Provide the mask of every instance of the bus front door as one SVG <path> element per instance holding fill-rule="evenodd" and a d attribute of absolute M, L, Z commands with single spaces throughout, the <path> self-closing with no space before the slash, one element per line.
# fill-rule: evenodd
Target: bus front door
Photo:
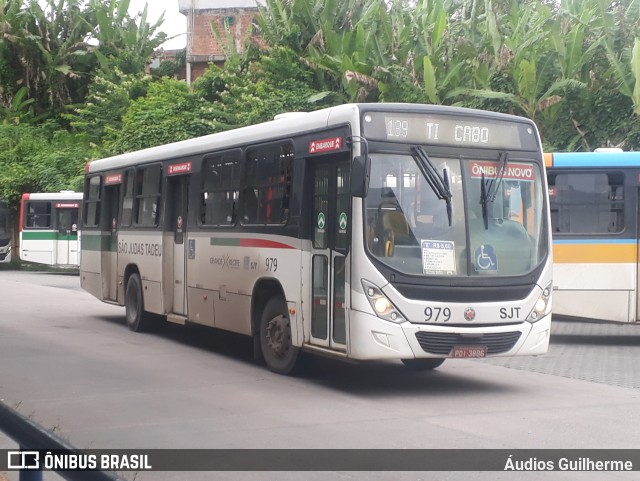
<path fill-rule="evenodd" d="M 311 285 L 312 295 L 310 340 L 311 344 L 345 352 L 347 345 L 347 327 L 346 290 L 348 264 L 347 260 L 350 225 L 350 163 L 344 154 L 337 154 L 326 159 L 313 159 L 313 188 Z"/>
<path fill-rule="evenodd" d="M 189 175 L 178 175 L 168 177 L 167 217 L 165 234 L 165 238 L 168 242 L 167 251 L 172 258 L 167 260 L 170 265 L 166 266 L 174 273 L 167 278 L 168 289 L 174 291 L 167 293 L 165 299 L 173 306 L 170 312 L 181 316 L 187 316 L 186 295 L 186 233 L 188 208 L 187 204 Z"/>
<path fill-rule="evenodd" d="M 77 228 L 78 224 L 78 207 L 74 208 L 57 208 L 57 226 L 58 230 L 56 250 L 56 259 L 55 263 L 59 265 L 79 265 L 78 258 Z"/>

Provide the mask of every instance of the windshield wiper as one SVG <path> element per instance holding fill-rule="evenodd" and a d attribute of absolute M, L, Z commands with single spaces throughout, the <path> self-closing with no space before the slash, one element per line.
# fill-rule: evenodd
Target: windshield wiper
<path fill-rule="evenodd" d="M 425 179 L 439 200 L 445 200 L 449 226 L 451 226 L 452 218 L 452 193 L 450 189 L 449 180 L 444 168 L 442 177 L 433 164 L 424 150 L 419 146 L 411 146 L 412 155 Z"/>
<path fill-rule="evenodd" d="M 492 178 L 487 182 L 485 178 L 484 172 L 482 173 L 481 184 L 480 203 L 482 207 L 482 213 L 485 230 L 488 230 L 488 204 L 494 202 L 497 194 L 498 189 L 503 179 L 506 169 L 508 161 L 508 155 L 506 152 L 502 152 L 499 157 L 499 163 L 498 170 L 495 177 Z"/>

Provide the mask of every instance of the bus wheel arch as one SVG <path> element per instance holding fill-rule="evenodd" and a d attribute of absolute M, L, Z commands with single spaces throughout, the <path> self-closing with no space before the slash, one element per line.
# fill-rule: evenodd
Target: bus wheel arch
<path fill-rule="evenodd" d="M 260 354 L 271 371 L 281 374 L 291 374 L 295 368 L 299 353 L 299 348 L 294 345 L 292 334 L 291 322 L 283 289 L 279 282 L 272 280 L 263 280 L 256 283 L 252 300 L 252 325 L 254 336 L 254 354 Z"/>
<path fill-rule="evenodd" d="M 125 317 L 127 325 L 132 332 L 142 332 L 149 329 L 151 321 L 150 316 L 144 309 L 144 298 L 142 281 L 137 267 L 129 265 L 125 271 L 125 293 L 124 297 L 125 313 Z"/>

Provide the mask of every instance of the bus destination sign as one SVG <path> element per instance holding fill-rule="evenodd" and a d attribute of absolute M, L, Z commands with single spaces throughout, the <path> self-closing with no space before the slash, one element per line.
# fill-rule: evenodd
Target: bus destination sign
<path fill-rule="evenodd" d="M 514 122 L 497 119 L 490 119 L 468 116 L 455 116 L 443 114 L 431 114 L 366 112 L 363 119 L 365 137 L 371 140 L 376 140 L 409 143 L 498 149 L 531 150 L 538 149 L 537 140 L 534 129 L 525 123 Z"/>

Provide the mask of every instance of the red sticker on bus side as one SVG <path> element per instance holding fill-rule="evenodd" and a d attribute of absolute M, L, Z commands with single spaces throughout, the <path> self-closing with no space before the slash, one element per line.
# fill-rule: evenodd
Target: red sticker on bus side
<path fill-rule="evenodd" d="M 190 173 L 192 170 L 192 162 L 186 162 L 184 163 L 172 164 L 168 166 L 168 175 L 173 175 Z"/>
<path fill-rule="evenodd" d="M 123 176 L 120 172 L 119 174 L 106 175 L 104 180 L 104 184 L 107 185 L 121 184 L 123 180 Z"/>
<path fill-rule="evenodd" d="M 312 141 L 309 144 L 309 153 L 319 153 L 333 151 L 341 149 L 343 144 L 342 137 L 336 137 L 332 138 L 329 138 Z"/>
<path fill-rule="evenodd" d="M 55 207 L 58 208 L 79 208 L 79 203 L 56 203 Z"/>

